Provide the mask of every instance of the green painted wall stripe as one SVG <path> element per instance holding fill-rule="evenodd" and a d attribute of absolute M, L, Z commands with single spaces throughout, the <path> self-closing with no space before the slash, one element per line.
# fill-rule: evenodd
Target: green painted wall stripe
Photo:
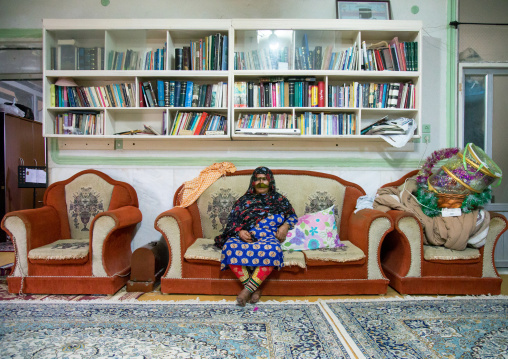
<path fill-rule="evenodd" d="M 42 40 L 42 29 L 4 29 L 0 28 L 0 38 L 6 39 L 25 38 L 41 38 Z"/>
<path fill-rule="evenodd" d="M 454 147 L 457 145 L 455 136 L 456 132 L 456 88 L 457 80 L 456 82 L 457 62 L 456 54 L 457 42 L 457 29 L 449 25 L 448 24 L 447 35 L 447 46 L 448 50 L 447 55 L 447 80 L 446 87 L 447 85 L 446 114 L 446 147 Z M 456 20 L 457 0 L 448 0 L 448 23 Z"/>
<path fill-rule="evenodd" d="M 50 137 L 50 153 L 52 161 L 56 164 L 61 165 L 72 165 L 91 166 L 98 165 L 123 166 L 208 166 L 212 163 L 228 161 L 240 167 L 256 167 L 261 165 L 277 167 L 304 167 L 311 168 L 342 167 L 359 168 L 364 167 L 400 169 L 411 168 L 417 168 L 420 160 L 382 159 L 348 158 L 277 158 L 269 159 L 219 156 L 215 157 L 152 157 L 142 156 L 136 157 L 70 156 L 65 155 L 58 149 L 58 140 Z"/>

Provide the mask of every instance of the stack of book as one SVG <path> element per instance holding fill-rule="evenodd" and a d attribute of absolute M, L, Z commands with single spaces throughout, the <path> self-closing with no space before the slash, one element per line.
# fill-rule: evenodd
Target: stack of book
<path fill-rule="evenodd" d="M 266 48 L 243 52 L 234 52 L 234 70 L 289 70 L 289 51 L 288 46 L 276 49 Z"/>
<path fill-rule="evenodd" d="M 219 82 L 214 84 L 200 84 L 193 81 L 167 80 L 156 80 L 153 84 L 149 81 L 140 82 L 140 107 L 207 107 L 222 108 L 227 107 L 227 83 L 223 82 Z"/>
<path fill-rule="evenodd" d="M 418 42 L 399 42 L 398 37 L 394 37 L 390 42 L 383 41 L 367 45 L 365 41 L 362 42 L 361 69 L 369 71 L 382 71 L 386 70 L 393 71 L 418 71 Z"/>
<path fill-rule="evenodd" d="M 271 114 L 269 111 L 268 113 L 258 114 L 239 114 L 236 125 L 236 130 L 241 129 L 285 129 L 296 129 L 294 118 L 291 114 L 283 113 L 279 113 Z"/>
<path fill-rule="evenodd" d="M 218 33 L 195 41 L 190 41 L 189 46 L 184 46 L 181 48 L 175 48 L 175 70 L 228 70 L 228 36 Z"/>
<path fill-rule="evenodd" d="M 76 135 L 102 135 L 104 130 L 103 117 L 102 113 L 95 111 L 70 111 L 66 113 L 58 114 L 55 119 L 55 125 L 54 132 L 55 134 Z"/>
<path fill-rule="evenodd" d="M 297 117 L 297 122 L 302 135 L 352 135 L 356 134 L 356 114 L 345 113 L 333 114 L 321 112 L 321 113 L 306 112 Z"/>
<path fill-rule="evenodd" d="M 325 107 L 325 85 L 324 81 L 318 81 L 313 77 L 271 77 L 269 78 L 260 78 L 259 82 L 249 81 L 239 81 L 234 83 L 234 107 Z"/>
<path fill-rule="evenodd" d="M 51 53 L 50 57 L 51 65 L 51 69 L 56 70 L 104 70 L 104 47 L 80 47 L 76 45 L 76 39 L 59 39 L 57 42 L 57 46 L 51 48 Z"/>
<path fill-rule="evenodd" d="M 51 107 L 135 107 L 134 83 L 121 83 L 119 84 L 112 84 L 101 86 L 96 86 L 84 87 L 80 86 L 76 87 L 50 85 L 50 99 Z"/>
<path fill-rule="evenodd" d="M 178 111 L 176 115 L 169 133 L 171 135 L 222 135 L 227 133 L 227 119 L 225 116 L 217 114 L 212 114 L 205 112 L 182 112 Z"/>
<path fill-rule="evenodd" d="M 388 135 L 407 134 L 409 129 L 413 126 L 415 120 L 402 117 L 402 118 L 391 120 L 388 119 L 388 116 L 386 116 L 361 130 L 361 135 Z"/>
<path fill-rule="evenodd" d="M 128 49 L 125 51 L 110 51 L 108 57 L 108 69 L 115 70 L 166 70 L 166 56 L 167 52 L 165 47 L 154 50 L 138 51 Z"/>

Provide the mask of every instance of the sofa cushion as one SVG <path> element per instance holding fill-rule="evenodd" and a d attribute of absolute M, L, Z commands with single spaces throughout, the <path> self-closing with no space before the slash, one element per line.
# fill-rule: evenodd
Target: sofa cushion
<path fill-rule="evenodd" d="M 213 261 L 220 262 L 221 258 L 221 250 L 214 246 L 214 242 L 213 239 L 205 238 L 197 238 L 195 242 L 188 248 L 184 255 L 184 258 L 189 261 L 197 261 L 208 260 Z M 297 266 L 301 268 L 306 268 L 305 259 L 304 255 L 300 252 L 293 252 L 289 253 L 284 253 L 284 266 Z"/>
<path fill-rule="evenodd" d="M 340 226 L 346 187 L 334 179 L 307 175 L 287 174 L 275 174 L 275 179 L 278 192 L 287 197 L 299 217 L 307 213 L 313 213 L 334 206 L 334 211 L 337 227 L 337 232 L 340 232 Z M 248 188 L 251 176 L 252 175 L 236 175 L 221 177 L 203 192 L 196 202 L 200 216 L 203 238 L 214 238 L 224 230 L 230 212 L 237 199 L 244 194 Z"/>
<path fill-rule="evenodd" d="M 430 261 L 437 260 L 441 261 L 446 260 L 465 260 L 480 259 L 480 253 L 479 249 L 473 248 L 467 248 L 463 250 L 456 250 L 450 249 L 440 246 L 423 245 L 423 249 L 424 255 L 424 259 Z"/>
<path fill-rule="evenodd" d="M 41 263 L 50 264 L 54 263 L 61 264 L 80 264 L 84 263 L 88 260 L 89 248 L 89 238 L 84 239 L 66 239 L 58 240 L 52 243 L 30 250 L 28 254 L 28 259 L 33 263 Z"/>
<path fill-rule="evenodd" d="M 334 248 L 340 246 L 340 241 L 337 233 L 337 229 L 334 212 L 334 205 L 324 210 L 313 213 L 306 214 L 298 218 L 298 222 L 292 230 L 288 231 L 287 236 L 285 241 L 281 243 L 282 250 L 286 251 L 297 250 L 311 250 L 321 248 Z"/>
<path fill-rule="evenodd" d="M 364 260 L 366 257 L 363 251 L 352 243 L 348 241 L 343 241 L 344 246 L 335 248 L 324 248 L 313 250 L 307 250 L 303 251 L 304 254 L 307 260 L 307 264 L 311 266 L 313 265 L 309 263 L 317 263 L 312 261 L 334 262 L 343 263 L 349 263 Z M 325 262 L 320 264 L 326 264 Z"/>

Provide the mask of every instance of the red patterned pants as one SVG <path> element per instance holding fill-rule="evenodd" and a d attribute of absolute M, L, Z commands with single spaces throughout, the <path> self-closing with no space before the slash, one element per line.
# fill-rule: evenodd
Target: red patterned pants
<path fill-rule="evenodd" d="M 248 291 L 252 293 L 257 290 L 262 283 L 268 276 L 272 271 L 274 267 L 255 267 L 254 273 L 250 274 L 246 266 L 234 265 L 229 264 L 229 266 Z"/>

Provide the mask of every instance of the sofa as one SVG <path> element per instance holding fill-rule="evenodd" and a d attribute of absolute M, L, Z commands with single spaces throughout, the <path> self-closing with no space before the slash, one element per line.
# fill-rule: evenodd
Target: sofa
<path fill-rule="evenodd" d="M 388 282 L 380 266 L 380 249 L 385 236 L 394 228 L 388 214 L 370 209 L 363 209 L 354 214 L 358 198 L 366 193 L 360 186 L 330 174 L 301 170 L 273 170 L 278 191 L 289 199 L 299 217 L 334 205 L 337 230 L 341 241 L 347 249 L 333 248 L 299 251 L 284 251 L 284 266 L 280 271 L 275 270 L 263 284 L 263 294 L 268 295 L 337 295 L 382 294 L 386 293 Z M 219 178 L 202 193 L 196 201 L 186 208 L 179 207 L 178 195 L 183 185 L 176 192 L 173 202 L 174 207 L 160 214 L 156 219 L 154 225 L 166 241 L 169 253 L 169 264 L 161 279 L 161 293 L 228 295 L 237 295 L 243 286 L 230 269 L 220 270 L 220 250 L 214 246 L 213 238 L 223 231 L 232 207 L 236 200 L 246 192 L 253 170 L 241 170 Z"/>
<path fill-rule="evenodd" d="M 395 228 L 386 238 L 382 246 L 381 255 L 382 269 L 390 281 L 390 286 L 402 294 L 440 294 L 463 295 L 500 294 L 502 281 L 495 267 L 494 258 L 495 247 L 499 238 L 507 229 L 508 222 L 504 216 L 498 213 L 490 212 L 490 222 L 484 246 L 480 248 L 468 247 L 464 250 L 454 250 L 440 246 L 424 244 L 424 234 L 421 222 L 411 213 L 399 210 L 391 210 L 387 212 L 391 217 Z M 407 179 L 417 176 L 419 170 L 413 170 L 398 180 L 386 184 L 381 187 L 402 187 Z"/>

